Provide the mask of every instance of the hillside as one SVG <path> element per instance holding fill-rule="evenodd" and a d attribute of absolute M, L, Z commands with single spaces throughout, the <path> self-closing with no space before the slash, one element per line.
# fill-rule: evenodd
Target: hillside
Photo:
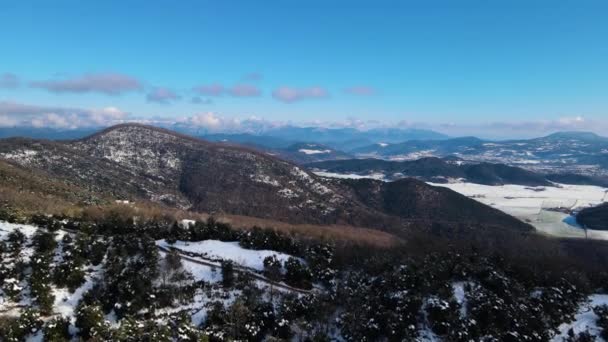
<path fill-rule="evenodd" d="M 608 295 L 594 291 L 605 284 L 597 271 L 605 264 L 605 254 L 595 263 L 584 263 L 601 254 L 592 254 L 584 259 L 570 253 L 572 249 L 583 248 L 587 251 L 605 250 L 606 245 L 584 243 L 568 248 L 540 237 L 507 232 L 497 244 L 480 243 L 473 235 L 447 241 L 436 235 L 423 234 L 393 246 L 343 246 L 305 239 L 258 228 L 242 231 L 216 221 L 101 220 L 95 223 L 49 216 L 37 216 L 31 224 L 0 223 L 0 340 L 5 341 L 226 341 L 284 341 L 299 338 L 308 341 L 456 341 L 460 339 L 510 341 L 513 334 L 511 317 L 518 317 L 518 334 L 535 341 L 559 340 L 574 335 L 586 341 L 606 333 Z M 570 331 L 587 323 L 588 332 Z"/>
<path fill-rule="evenodd" d="M 285 148 L 263 149 L 262 150 L 272 155 L 297 164 L 302 164 L 330 160 L 343 160 L 352 158 L 352 156 L 348 154 L 323 144 L 313 143 L 294 143 Z"/>
<path fill-rule="evenodd" d="M 366 199 L 354 195 L 357 189 L 377 186 L 366 181 L 337 183 L 311 174 L 288 162 L 245 148 L 212 143 L 166 130 L 142 125 L 125 124 L 112 127 L 83 139 L 63 142 L 53 142 L 24 139 L 0 140 L 0 157 L 25 169 L 46 173 L 50 178 L 63 180 L 98 193 L 108 194 L 119 199 L 143 199 L 161 203 L 168 206 L 209 213 L 224 213 L 274 219 L 295 223 L 330 224 L 347 224 L 400 231 L 411 219 L 419 219 L 426 224 L 430 224 L 430 210 L 423 205 L 408 208 L 409 201 L 400 201 L 401 209 L 372 206 Z M 427 198 L 433 197 L 445 205 L 454 207 L 474 201 L 454 193 L 447 193 L 422 183 L 416 186 L 412 197 Z M 530 228 L 511 218 L 497 217 L 491 207 L 479 206 L 477 215 L 481 218 L 475 222 L 515 229 Z M 434 215 L 435 219 L 458 224 L 471 218 L 449 211 Z"/>
<path fill-rule="evenodd" d="M 485 205 L 449 189 L 438 187 L 430 187 L 424 182 L 410 178 L 406 178 L 391 182 L 385 182 L 369 179 L 345 179 L 333 180 L 338 184 L 345 186 L 350 190 L 350 195 L 373 209 L 402 218 L 410 222 L 422 223 L 423 227 L 441 227 L 445 228 L 466 227 L 475 227 L 480 229 L 510 227 L 523 231 L 530 230 L 530 226 L 498 210 Z"/>
<path fill-rule="evenodd" d="M 577 214 L 576 219 L 578 223 L 587 228 L 597 230 L 608 230 L 608 203 L 604 203 L 600 205 L 595 207 L 586 208 L 582 210 Z"/>

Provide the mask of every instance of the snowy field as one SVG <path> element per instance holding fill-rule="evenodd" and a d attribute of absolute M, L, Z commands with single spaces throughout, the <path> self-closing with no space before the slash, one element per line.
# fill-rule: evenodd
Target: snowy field
<path fill-rule="evenodd" d="M 239 246 L 238 242 L 224 242 L 216 240 L 208 240 L 197 242 L 192 242 L 178 241 L 171 245 L 164 240 L 159 240 L 156 244 L 162 247 L 169 248 L 173 247 L 185 252 L 190 252 L 200 254 L 210 259 L 230 260 L 241 266 L 253 269 L 260 271 L 264 270 L 263 259 L 269 256 L 275 255 L 279 261 L 283 263 L 288 260 L 291 256 L 287 254 L 269 250 L 257 250 L 245 249 Z"/>
<path fill-rule="evenodd" d="M 575 218 L 565 212 L 600 204 L 608 201 L 608 189 L 596 186 L 558 184 L 547 187 L 531 187 L 519 185 L 510 185 L 494 186 L 463 182 L 441 183 L 429 183 L 430 185 L 448 188 L 480 202 L 493 207 L 532 225 L 540 232 L 552 236 L 574 238 L 586 238 L 608 240 L 608 231 L 585 230 L 577 224 Z M 319 171 L 314 173 L 323 177 L 350 179 L 357 179 L 368 178 L 386 181 L 385 174 L 377 173 L 368 175 L 346 174 Z M 565 211 L 556 211 L 557 209 Z"/>
<path fill-rule="evenodd" d="M 318 176 L 331 178 L 350 179 L 373 179 L 380 180 L 384 181 L 386 177 L 383 173 L 373 173 L 368 175 L 348 174 L 335 173 L 331 172 L 319 171 L 315 171 L 314 174 L 318 175 Z"/>
<path fill-rule="evenodd" d="M 589 186 L 558 184 L 554 187 L 529 187 L 518 185 L 491 186 L 464 182 L 443 184 L 429 183 L 434 186 L 446 187 L 478 201 L 491 206 L 531 224 L 539 231 L 545 234 L 562 237 L 585 238 L 585 230 L 580 227 L 573 216 L 561 211 L 556 211 L 556 209 L 567 211 L 579 209 L 599 204 L 608 200 L 608 189 L 595 186 Z M 587 238 L 608 240 L 608 231 L 601 231 L 587 230 Z"/>
<path fill-rule="evenodd" d="M 19 230 L 29 239 L 36 233 L 37 228 L 30 225 L 26 225 L 9 223 L 4 221 L 0 221 L 0 240 L 6 240 L 9 234 L 15 230 Z"/>

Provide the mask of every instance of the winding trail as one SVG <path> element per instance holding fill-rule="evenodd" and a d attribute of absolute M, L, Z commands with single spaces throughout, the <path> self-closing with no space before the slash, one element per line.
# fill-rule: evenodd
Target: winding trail
<path fill-rule="evenodd" d="M 313 292 L 313 290 L 307 290 L 290 286 L 284 283 L 280 282 L 276 282 L 269 279 L 259 274 L 252 271 L 247 268 L 236 265 L 234 267 L 234 272 L 248 275 L 254 279 L 265 283 L 273 286 L 276 288 L 283 289 L 288 291 L 297 292 L 303 294 L 309 294 Z M 163 252 L 167 253 L 173 250 L 177 251 L 180 256 L 183 260 L 205 266 L 212 267 L 221 268 L 221 265 L 201 258 L 194 258 L 190 256 L 186 255 L 182 251 L 177 248 L 168 248 L 161 246 L 156 246 Z"/>

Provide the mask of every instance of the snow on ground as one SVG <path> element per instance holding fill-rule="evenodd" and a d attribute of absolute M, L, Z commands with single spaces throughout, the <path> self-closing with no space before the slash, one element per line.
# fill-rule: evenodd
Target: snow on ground
<path fill-rule="evenodd" d="M 182 258 L 181 260 L 184 269 L 193 275 L 194 279 L 198 281 L 202 280 L 209 283 L 214 283 L 218 282 L 222 280 L 221 270 L 221 266 L 213 267 L 204 265 L 189 261 L 189 260 Z M 163 258 L 166 256 L 166 253 L 161 251 L 160 254 Z"/>
<path fill-rule="evenodd" d="M 472 183 L 458 182 L 445 184 L 433 183 L 428 184 L 448 188 L 507 213 L 533 225 L 538 231 L 550 235 L 564 237 L 575 237 L 584 238 L 586 233 L 588 238 L 608 240 L 608 231 L 585 230 L 576 224 L 576 220 L 570 214 L 552 209 L 561 209 L 567 211 L 599 204 L 604 201 L 607 189 L 595 186 L 556 184 L 556 186 L 542 187 L 531 187 L 516 185 L 491 186 Z"/>
<path fill-rule="evenodd" d="M 328 149 L 324 150 L 305 149 L 304 149 L 299 149 L 298 151 L 305 154 L 309 155 L 320 154 L 326 154 L 331 153 L 331 150 Z"/>
<path fill-rule="evenodd" d="M 596 186 L 557 184 L 545 187 L 531 187 L 511 184 L 498 186 L 494 186 L 463 182 L 451 178 L 448 183 L 427 183 L 434 186 L 446 187 L 473 199 L 502 211 L 534 226 L 539 232 L 552 236 L 574 238 L 584 238 L 608 240 L 608 231 L 588 230 L 583 229 L 576 222 L 575 218 L 566 212 L 596 205 L 608 201 L 608 189 Z M 354 179 L 370 178 L 386 181 L 385 175 L 378 173 L 368 175 L 346 174 L 318 171 L 314 173 L 323 177 Z M 555 211 L 559 209 L 564 211 Z"/>
<path fill-rule="evenodd" d="M 575 334 L 585 331 L 587 331 L 592 335 L 596 337 L 596 341 L 605 341 L 598 335 L 601 333 L 601 329 L 597 325 L 598 316 L 593 312 L 593 307 L 603 305 L 608 305 L 608 294 L 594 294 L 589 297 L 589 301 L 580 306 L 578 313 L 575 315 L 575 319 L 573 322 L 561 324 L 558 328 L 559 332 L 552 340 L 553 342 L 564 341 L 568 336 L 568 332 L 571 328 Z"/>
<path fill-rule="evenodd" d="M 348 174 L 334 173 L 332 172 L 318 171 L 313 172 L 318 176 L 331 178 L 350 179 L 368 179 L 385 180 L 385 175 L 381 173 L 373 173 L 368 175 Z"/>
<path fill-rule="evenodd" d="M 421 150 L 423 151 L 414 152 L 400 155 L 396 155 L 390 156 L 389 160 L 393 161 L 397 161 L 414 160 L 426 157 L 435 157 L 435 150 Z"/>
<path fill-rule="evenodd" d="M 4 221 L 0 221 L 0 240 L 6 240 L 9 234 L 15 230 L 19 230 L 29 239 L 34 235 L 37 230 L 37 228 L 33 226 L 29 225 L 17 224 L 9 223 Z"/>
<path fill-rule="evenodd" d="M 197 289 L 197 290 L 192 301 L 187 304 L 180 305 L 175 307 L 171 307 L 161 308 L 156 310 L 156 315 L 159 316 L 171 314 L 184 311 L 189 311 L 191 316 L 191 321 L 195 326 L 199 326 L 206 320 L 208 311 L 213 303 L 218 301 L 222 302 L 223 306 L 226 307 L 230 306 L 241 293 L 241 290 L 234 290 L 226 291 L 222 289 L 213 288 L 208 290 Z"/>
<path fill-rule="evenodd" d="M 85 277 L 85 283 L 78 288 L 71 294 L 67 288 L 57 288 L 53 287 L 52 293 L 55 297 L 54 308 L 55 313 L 65 317 L 73 317 L 76 307 L 82 296 L 94 286 L 95 282 L 99 276 L 101 271 L 101 265 L 89 268 L 91 269 Z"/>
<path fill-rule="evenodd" d="M 277 259 L 283 262 L 287 261 L 291 256 L 287 254 L 269 250 L 255 250 L 245 249 L 239 246 L 238 242 L 224 242 L 217 240 L 208 240 L 197 242 L 192 242 L 178 241 L 172 245 L 168 244 L 165 240 L 158 240 L 157 245 L 167 248 L 173 247 L 185 252 L 189 252 L 201 254 L 210 259 L 215 259 L 230 260 L 242 266 L 262 271 L 264 268 L 263 261 L 267 256 L 276 255 Z"/>
<path fill-rule="evenodd" d="M 187 219 L 182 219 L 179 223 L 180 227 L 185 228 L 187 228 L 191 226 L 195 225 L 196 221 L 195 220 Z"/>
<path fill-rule="evenodd" d="M 467 315 L 467 305 L 466 292 L 465 288 L 466 282 L 455 282 L 452 284 L 453 294 L 456 301 L 460 306 L 460 317 L 464 319 Z"/>
<path fill-rule="evenodd" d="M 446 184 L 428 183 L 432 185 L 446 187 L 469 197 L 474 198 L 483 203 L 494 206 L 504 211 L 512 214 L 516 216 L 521 215 L 538 214 L 541 208 L 560 208 L 573 209 L 601 203 L 606 193 L 607 189 L 595 186 L 589 186 L 558 184 L 557 186 L 539 187 L 531 187 L 511 184 L 499 186 L 493 186 L 461 182 Z"/>

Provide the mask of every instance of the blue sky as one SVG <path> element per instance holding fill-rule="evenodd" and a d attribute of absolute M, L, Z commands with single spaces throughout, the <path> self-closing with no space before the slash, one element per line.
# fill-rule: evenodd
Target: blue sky
<path fill-rule="evenodd" d="M 0 121 L 18 118 L 52 113 L 69 117 L 71 111 L 102 113 L 107 107 L 133 118 L 161 117 L 170 120 L 205 113 L 216 118 L 247 118 L 253 116 L 270 121 L 314 122 L 353 122 L 352 118 L 430 127 L 474 132 L 481 125 L 503 123 L 507 126 L 505 135 L 518 133 L 508 124 L 530 123 L 547 130 L 579 122 L 582 128 L 608 133 L 608 99 L 608 1 L 490 1 L 486 0 L 354 1 L 52 1 L 7 0 L 0 3 Z M 63 121 L 42 118 L 37 125 L 60 125 Z"/>

